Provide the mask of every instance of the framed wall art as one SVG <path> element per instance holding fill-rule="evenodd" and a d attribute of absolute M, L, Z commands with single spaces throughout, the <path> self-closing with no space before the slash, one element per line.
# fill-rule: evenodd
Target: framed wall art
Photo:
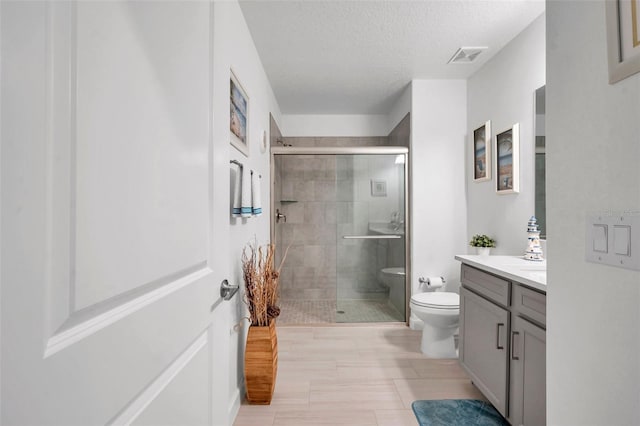
<path fill-rule="evenodd" d="M 473 178 L 474 182 L 479 182 L 491 180 L 491 125 L 489 120 L 485 124 L 473 131 L 472 151 L 473 159 Z"/>
<path fill-rule="evenodd" d="M 605 2 L 606 12 L 607 49 L 609 72 L 609 83 L 612 84 L 624 79 L 640 71 L 640 0 L 609 0 Z"/>
<path fill-rule="evenodd" d="M 386 197 L 387 195 L 387 190 L 386 181 L 384 180 L 373 180 L 372 178 L 371 183 L 371 196 L 376 197 Z"/>
<path fill-rule="evenodd" d="M 248 115 L 249 111 L 249 99 L 245 91 L 232 71 L 231 70 L 230 87 L 230 141 L 232 145 L 246 156 L 249 157 L 249 150 L 248 129 L 249 119 Z"/>
<path fill-rule="evenodd" d="M 503 132 L 496 135 L 496 142 L 495 146 L 496 158 L 496 190 L 498 194 L 519 193 L 519 125 L 517 122 L 513 127 Z"/>

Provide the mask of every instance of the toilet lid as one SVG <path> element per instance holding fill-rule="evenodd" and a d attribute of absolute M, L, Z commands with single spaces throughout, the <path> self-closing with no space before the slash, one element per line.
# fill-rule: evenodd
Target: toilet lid
<path fill-rule="evenodd" d="M 425 292 L 416 294 L 411 297 L 411 300 L 415 305 L 439 309 L 459 309 L 459 296 L 457 293 L 449 292 Z"/>

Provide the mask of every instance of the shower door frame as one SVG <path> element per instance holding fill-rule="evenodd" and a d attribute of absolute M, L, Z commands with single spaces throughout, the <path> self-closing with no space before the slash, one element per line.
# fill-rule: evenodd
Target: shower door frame
<path fill-rule="evenodd" d="M 405 246 L 405 324 L 409 325 L 410 313 L 409 303 L 411 294 L 411 215 L 409 215 L 411 206 L 410 193 L 411 172 L 410 161 L 410 152 L 407 147 L 387 146 L 357 147 L 315 147 L 273 146 L 270 150 L 270 180 L 271 184 L 270 191 L 270 241 L 275 244 L 276 221 L 274 193 L 276 184 L 275 161 L 275 155 L 404 155 L 405 159 L 404 168 L 404 192 Z"/>

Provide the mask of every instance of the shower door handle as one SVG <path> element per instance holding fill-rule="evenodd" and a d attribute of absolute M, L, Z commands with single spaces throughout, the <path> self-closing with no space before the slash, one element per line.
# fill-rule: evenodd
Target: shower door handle
<path fill-rule="evenodd" d="M 345 235 L 341 238 L 346 239 L 397 239 L 402 238 L 402 235 Z"/>

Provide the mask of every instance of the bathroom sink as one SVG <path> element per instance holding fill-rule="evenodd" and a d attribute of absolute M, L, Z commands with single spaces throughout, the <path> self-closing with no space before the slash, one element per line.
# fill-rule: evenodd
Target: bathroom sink
<path fill-rule="evenodd" d="M 404 235 L 404 227 L 402 226 L 395 230 L 396 225 L 391 223 L 385 222 L 373 222 L 369 224 L 369 231 L 376 234 L 389 235 Z"/>

